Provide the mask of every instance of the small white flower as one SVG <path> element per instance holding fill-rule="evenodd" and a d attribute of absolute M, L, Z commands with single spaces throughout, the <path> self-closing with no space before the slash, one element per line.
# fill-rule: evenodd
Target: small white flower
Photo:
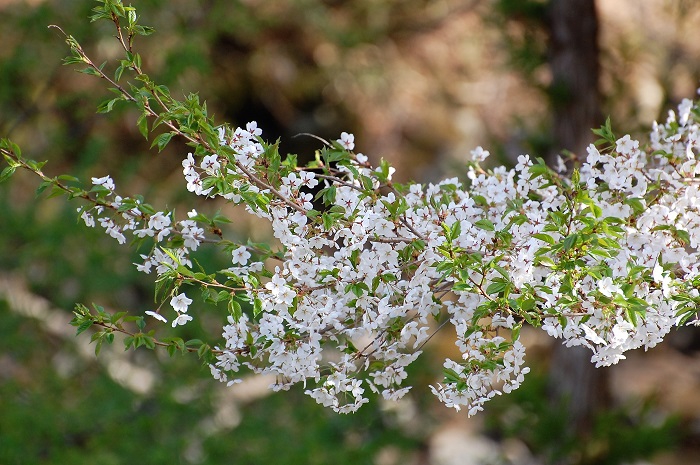
<path fill-rule="evenodd" d="M 93 216 L 87 211 L 83 211 L 81 215 L 81 217 L 84 221 L 87 227 L 95 227 L 95 221 Z"/>
<path fill-rule="evenodd" d="M 288 186 L 291 188 L 295 188 L 299 186 L 301 184 L 301 180 L 297 177 L 296 173 L 292 172 L 293 173 L 290 173 L 286 176 L 281 179 L 283 185 Z"/>
<path fill-rule="evenodd" d="M 318 181 L 319 180 L 315 179 L 315 174 L 312 172 L 305 171 L 301 171 L 299 174 L 300 180 L 301 180 L 301 184 L 309 188 L 312 188 L 318 185 Z"/>
<path fill-rule="evenodd" d="M 186 313 L 190 304 L 192 303 L 192 300 L 188 298 L 184 293 L 182 293 L 173 297 L 170 302 L 171 306 L 179 313 Z"/>
<path fill-rule="evenodd" d="M 114 182 L 110 176 L 103 176 L 105 177 L 98 178 L 92 177 L 91 180 L 94 186 L 95 185 L 101 185 L 111 191 L 115 191 L 115 186 Z"/>
<path fill-rule="evenodd" d="M 561 156 L 557 155 L 556 162 L 556 171 L 559 173 L 565 173 L 567 169 L 567 167 L 564 160 Z"/>
<path fill-rule="evenodd" d="M 342 132 L 341 134 L 341 138 L 337 140 L 345 149 L 349 151 L 354 149 L 354 135 L 346 132 Z"/>
<path fill-rule="evenodd" d="M 593 166 L 599 162 L 601 156 L 594 144 L 590 144 L 587 148 L 587 162 L 592 166 Z"/>
<path fill-rule="evenodd" d="M 639 147 L 639 142 L 630 138 L 630 135 L 625 135 L 625 136 L 617 140 L 616 145 L 617 152 L 623 155 L 628 155 L 630 154 Z"/>
<path fill-rule="evenodd" d="M 652 275 L 653 280 L 662 287 L 662 292 L 665 297 L 667 297 L 670 295 L 671 289 L 670 285 L 672 281 L 671 277 L 667 275 L 664 275 L 664 271 L 662 267 L 657 263 L 654 267 Z"/>
<path fill-rule="evenodd" d="M 182 161 L 183 171 L 187 172 L 193 170 L 196 164 L 194 159 L 192 153 L 188 153 L 187 157 Z"/>
<path fill-rule="evenodd" d="M 153 237 L 154 235 L 154 231 L 149 228 L 146 228 L 142 229 L 134 230 L 134 235 L 135 235 L 140 238 L 143 238 L 147 236 L 149 237 Z"/>
<path fill-rule="evenodd" d="M 235 264 L 246 265 L 248 260 L 251 256 L 246 247 L 242 246 L 232 251 L 232 262 L 235 266 Z"/>
<path fill-rule="evenodd" d="M 479 163 L 484 161 L 490 154 L 490 152 L 485 150 L 480 146 L 477 147 L 469 153 L 471 153 L 472 161 Z"/>
<path fill-rule="evenodd" d="M 153 265 L 153 261 L 147 256 L 142 254 L 141 256 L 144 260 L 144 264 L 139 264 L 135 263 L 133 264 L 137 266 L 137 271 L 142 272 L 149 274 Z"/>
<path fill-rule="evenodd" d="M 170 226 L 171 222 L 170 217 L 166 215 L 162 212 L 158 212 L 151 216 L 148 223 L 150 229 L 151 228 L 159 231 Z"/>
<path fill-rule="evenodd" d="M 210 175 L 215 175 L 217 171 L 218 171 L 220 167 L 220 163 L 216 154 L 211 155 L 204 156 L 201 162 L 200 167 Z"/>
<path fill-rule="evenodd" d="M 684 97 L 678 108 L 679 123 L 681 126 L 685 126 L 687 124 L 691 114 L 693 106 L 693 101 Z"/>
<path fill-rule="evenodd" d="M 173 328 L 179 325 L 185 325 L 185 324 L 193 319 L 191 316 L 183 313 L 184 314 L 179 314 L 177 318 L 172 322 L 172 326 Z"/>
<path fill-rule="evenodd" d="M 145 314 L 150 316 L 156 319 L 165 323 L 167 323 L 167 319 L 163 316 L 153 311 L 146 311 Z"/>
<path fill-rule="evenodd" d="M 257 123 L 256 121 L 252 121 L 248 123 L 247 122 L 246 128 L 247 132 L 252 136 L 258 136 L 262 135 L 262 129 L 258 128 Z"/>
<path fill-rule="evenodd" d="M 600 280 L 598 284 L 598 289 L 600 293 L 607 297 L 611 298 L 613 293 L 621 293 L 620 287 L 614 284 L 612 278 L 607 277 Z"/>
<path fill-rule="evenodd" d="M 582 324 L 580 325 L 583 330 L 585 334 L 585 338 L 589 340 L 595 344 L 604 345 L 606 344 L 606 341 L 603 339 L 588 326 L 586 324 Z"/>

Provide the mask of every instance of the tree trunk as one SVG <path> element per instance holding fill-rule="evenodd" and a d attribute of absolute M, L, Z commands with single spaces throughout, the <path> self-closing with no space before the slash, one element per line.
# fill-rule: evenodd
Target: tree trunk
<path fill-rule="evenodd" d="M 600 125 L 598 21 L 594 0 L 551 0 L 549 4 L 549 61 L 552 74 L 551 97 L 553 120 L 552 130 L 553 146 L 549 156 L 550 166 L 555 166 L 556 155 L 565 150 L 572 152 L 581 159 L 585 159 L 587 145 L 593 141 L 591 129 Z M 590 361 L 591 351 L 583 347 L 569 348 L 557 343 L 551 362 L 549 385 L 553 406 L 565 409 L 568 416 L 569 433 L 585 437 L 590 430 L 593 414 L 606 404 L 607 381 L 605 369 L 595 369 Z"/>
<path fill-rule="evenodd" d="M 585 148 L 593 140 L 591 129 L 600 125 L 599 64 L 598 19 L 594 0 L 551 0 L 549 4 L 549 39 L 548 56 L 552 77 L 552 83 L 549 90 L 553 113 L 553 124 L 552 128 L 553 144 L 549 161 L 555 161 L 555 156 L 565 149 L 585 159 Z"/>

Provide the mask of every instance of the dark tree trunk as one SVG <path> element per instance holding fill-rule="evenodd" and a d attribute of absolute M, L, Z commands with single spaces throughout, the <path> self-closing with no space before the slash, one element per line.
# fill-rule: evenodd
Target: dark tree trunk
<path fill-rule="evenodd" d="M 549 58 L 552 74 L 551 98 L 553 118 L 552 132 L 553 146 L 548 160 L 551 164 L 562 150 L 567 150 L 584 159 L 586 155 L 586 148 L 592 140 L 591 128 L 600 126 L 598 20 L 594 0 L 551 0 L 549 4 Z M 557 343 L 551 362 L 549 386 L 553 405 L 564 408 L 568 417 L 569 433 L 585 437 L 590 430 L 593 413 L 606 404 L 607 381 L 605 369 L 597 369 L 590 363 L 591 351 L 582 347 L 567 348 Z"/>
<path fill-rule="evenodd" d="M 553 124 L 552 128 L 553 144 L 549 162 L 554 160 L 555 156 L 563 150 L 568 150 L 579 156 L 585 157 L 585 148 L 593 140 L 590 129 L 600 125 L 599 64 L 598 19 L 594 0 L 551 0 L 549 4 L 549 38 L 548 57 L 552 75 L 550 94 L 553 112 Z"/>

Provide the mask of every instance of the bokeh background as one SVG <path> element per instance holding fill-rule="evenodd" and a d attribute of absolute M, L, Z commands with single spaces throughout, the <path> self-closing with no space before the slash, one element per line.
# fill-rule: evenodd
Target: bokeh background
<path fill-rule="evenodd" d="M 537 331 L 524 332 L 532 373 L 519 391 L 492 401 L 485 412 L 472 419 L 438 405 L 426 387 L 440 377 L 441 359 L 455 351 L 449 336 L 438 337 L 412 369 L 413 392 L 400 404 L 372 403 L 353 416 L 339 416 L 318 406 L 299 391 L 271 395 L 265 378 L 251 377 L 233 390 L 217 384 L 194 356 L 174 357 L 143 350 L 124 352 L 118 342 L 95 357 L 87 335 L 76 338 L 68 323 L 75 302 L 93 303 L 138 314 L 153 307 L 153 285 L 131 265 L 138 257 L 100 232 L 77 223 L 77 203 L 34 198 L 37 180 L 27 173 L 19 173 L 0 187 L 0 464 L 408 464 L 683 464 L 700 463 L 700 341 L 693 329 L 676 330 L 664 345 L 646 353 L 630 353 L 627 360 L 610 369 L 591 370 L 583 355 L 564 351 Z M 643 136 L 649 126 L 700 86 L 700 7 L 696 0 L 275 0 L 143 0 L 135 2 L 144 24 L 156 27 L 156 35 L 136 41 L 148 73 L 178 96 L 197 91 L 217 119 L 239 125 L 255 119 L 269 140 L 280 138 L 282 150 L 308 158 L 319 145 L 314 139 L 294 136 L 306 132 L 334 140 L 342 130 L 356 134 L 356 148 L 377 162 L 382 156 L 396 165 L 398 180 L 426 182 L 464 174 L 464 158 L 477 144 L 489 149 L 496 163 L 509 164 L 521 152 L 552 159 L 563 149 L 579 155 L 590 139 L 589 129 L 611 116 L 616 133 Z M 96 62 L 120 57 L 109 25 L 86 20 L 95 3 L 88 0 L 0 0 L 0 135 L 19 143 L 27 157 L 49 161 L 44 170 L 51 176 L 69 172 L 82 178 L 111 174 L 123 194 L 143 193 L 152 204 L 188 208 L 179 165 L 188 148 L 176 140 L 158 155 L 138 133 L 135 110 L 121 105 L 108 115 L 96 115 L 96 106 L 109 95 L 102 83 L 60 64 L 68 49 L 52 23 L 76 37 Z M 225 312 L 207 311 L 180 332 L 183 338 L 200 337 L 220 325 Z M 225 232 L 232 237 L 269 240 L 269 231 L 234 210 L 236 228 Z M 226 258 L 205 249 L 197 258 L 206 266 L 225 266 Z M 225 205 L 196 204 L 210 214 Z"/>

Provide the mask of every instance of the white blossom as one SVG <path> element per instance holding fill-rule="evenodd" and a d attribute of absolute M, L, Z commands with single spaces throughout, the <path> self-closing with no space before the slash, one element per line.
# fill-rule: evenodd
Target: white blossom
<path fill-rule="evenodd" d="M 179 313 L 186 313 L 190 304 L 192 303 L 192 300 L 187 297 L 184 293 L 179 294 L 179 295 L 172 297 L 170 303 L 173 308 Z"/>

